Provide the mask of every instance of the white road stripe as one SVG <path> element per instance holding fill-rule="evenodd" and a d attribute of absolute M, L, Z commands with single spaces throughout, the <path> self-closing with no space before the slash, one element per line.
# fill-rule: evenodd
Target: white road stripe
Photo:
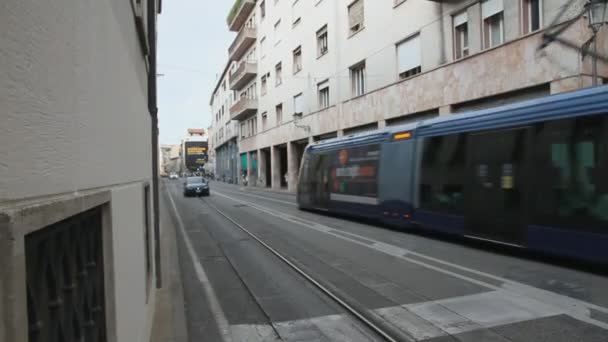
<path fill-rule="evenodd" d="M 447 333 L 452 335 L 474 330 L 511 324 L 563 314 L 567 312 L 554 306 L 545 304 L 532 299 L 522 297 L 503 290 L 489 292 L 422 303 L 403 305 L 406 309 L 428 321 Z"/>
<path fill-rule="evenodd" d="M 334 315 L 323 316 L 285 322 L 273 323 L 274 327 L 284 341 L 294 341 L 303 342 L 307 341 L 314 342 L 321 341 L 344 342 L 359 341 L 363 342 L 368 341 L 370 342 L 379 340 L 368 333 L 361 330 L 355 325 L 350 317 L 344 314 L 338 314 Z"/>
<path fill-rule="evenodd" d="M 222 336 L 224 342 L 231 342 L 232 338 L 228 321 L 222 309 L 217 296 L 204 269 L 201 264 L 190 239 L 187 233 L 186 233 L 182 219 L 178 211 L 170 191 L 166 188 L 165 188 L 169 198 L 178 222 L 179 229 L 185 241 L 186 247 L 194 265 L 196 275 L 204 290 L 206 298 L 209 302 L 209 306 Z"/>
<path fill-rule="evenodd" d="M 266 324 L 242 324 L 240 325 L 232 325 L 230 328 L 232 336 L 235 341 L 244 342 L 277 342 L 282 341 L 277 335 L 273 326 Z"/>
<path fill-rule="evenodd" d="M 590 308 L 604 313 L 608 313 L 608 308 L 569 297 L 504 278 L 449 262 L 396 246 L 374 240 L 364 236 L 343 231 L 343 233 L 353 236 L 353 240 L 344 235 L 332 233 L 333 228 L 303 218 L 281 213 L 265 207 L 257 205 L 251 202 L 239 200 L 216 191 L 216 194 L 236 202 L 247 205 L 253 208 L 279 218 L 344 240 L 382 252 L 435 271 L 445 274 L 491 289 L 508 291 L 511 295 L 522 297 L 529 300 L 535 300 L 561 309 L 565 313 L 577 319 L 600 327 L 608 330 L 608 324 L 590 317 Z M 406 256 L 409 254 L 446 266 L 498 281 L 504 283 L 501 287 L 434 265 L 415 259 Z M 372 245 L 367 244 L 355 239 L 355 237 L 375 241 Z"/>

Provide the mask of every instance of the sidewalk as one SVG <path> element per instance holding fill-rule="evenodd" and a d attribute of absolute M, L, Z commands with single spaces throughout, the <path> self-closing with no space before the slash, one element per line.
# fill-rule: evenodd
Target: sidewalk
<path fill-rule="evenodd" d="M 177 232 L 164 202 L 165 198 L 161 195 L 160 213 L 161 247 L 162 288 L 158 290 L 151 342 L 188 342 L 188 336 L 184 307 L 184 299 L 182 283 L 181 270 L 178 257 L 176 236 Z M 161 188 L 161 193 L 165 190 Z"/>

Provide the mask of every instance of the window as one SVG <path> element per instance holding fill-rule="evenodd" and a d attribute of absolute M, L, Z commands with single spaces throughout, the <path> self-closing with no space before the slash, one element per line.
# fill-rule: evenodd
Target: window
<path fill-rule="evenodd" d="M 260 39 L 260 51 L 262 55 L 264 53 L 264 49 L 266 37 L 265 36 Z"/>
<path fill-rule="evenodd" d="M 304 112 L 303 105 L 303 94 L 301 93 L 299 94 L 294 96 L 293 98 L 294 114 L 301 114 Z"/>
<path fill-rule="evenodd" d="M 359 96 L 365 94 L 365 62 L 362 62 L 350 68 L 350 73 L 352 93 L 353 96 Z"/>
<path fill-rule="evenodd" d="M 398 67 L 399 77 L 402 79 L 412 76 L 421 72 L 421 59 L 420 36 L 421 35 L 418 34 L 405 40 L 397 45 Z"/>
<path fill-rule="evenodd" d="M 317 56 L 319 57 L 325 55 L 328 51 L 328 40 L 327 25 L 326 25 L 321 28 L 321 29 L 317 31 Z"/>
<path fill-rule="evenodd" d="M 262 0 L 260 3 L 260 13 L 262 21 L 264 19 L 266 15 L 265 0 Z"/>
<path fill-rule="evenodd" d="M 241 138 L 243 138 L 247 137 L 246 128 L 246 122 L 241 122 L 240 126 Z"/>
<path fill-rule="evenodd" d="M 282 104 L 279 104 L 275 106 L 276 120 L 276 125 L 278 126 L 282 124 L 283 118 L 283 111 Z"/>
<path fill-rule="evenodd" d="M 261 95 L 265 95 L 267 91 L 267 75 L 263 75 L 261 78 Z"/>
<path fill-rule="evenodd" d="M 282 64 L 280 61 L 275 67 L 275 86 L 280 86 L 278 85 L 282 84 Z"/>
<path fill-rule="evenodd" d="M 503 0 L 487 0 L 482 3 L 483 30 L 484 44 L 484 48 L 490 48 L 502 44 L 504 41 L 504 30 L 503 7 Z"/>
<path fill-rule="evenodd" d="M 255 28 L 255 12 L 247 21 L 245 25 L 245 27 L 250 28 Z"/>
<path fill-rule="evenodd" d="M 301 21 L 301 17 L 299 17 L 295 19 L 292 25 L 294 27 L 296 27 Z"/>
<path fill-rule="evenodd" d="M 525 34 L 539 30 L 541 25 L 541 21 L 542 5 L 541 0 L 522 0 L 521 8 L 522 10 L 522 15 L 523 33 Z"/>
<path fill-rule="evenodd" d="M 468 22 L 467 11 L 453 17 L 454 37 L 454 54 L 455 60 L 469 55 L 469 49 L 468 26 Z"/>
<path fill-rule="evenodd" d="M 297 47 L 293 52 L 293 72 L 294 74 L 302 70 L 302 56 L 301 47 Z"/>
<path fill-rule="evenodd" d="M 255 46 L 254 48 L 250 50 L 247 54 L 246 59 L 247 62 L 251 63 L 255 63 L 256 61 L 256 51 Z M 235 64 L 236 66 L 236 63 Z"/>
<path fill-rule="evenodd" d="M 460 214 L 464 213 L 464 190 L 467 171 L 466 165 L 467 157 L 466 159 L 467 134 L 455 134 L 453 135 L 436 137 L 425 139 L 423 145 L 421 178 L 419 187 L 420 197 L 420 204 L 423 209 L 429 209 L 435 211 L 456 214 Z"/>
<path fill-rule="evenodd" d="M 242 99 L 257 99 L 257 95 L 256 91 L 257 85 L 255 82 L 248 86 L 245 91 L 241 92 L 240 97 Z"/>
<path fill-rule="evenodd" d="M 324 81 L 318 84 L 318 94 L 319 108 L 321 109 L 329 107 L 330 103 L 329 92 L 329 80 Z"/>
<path fill-rule="evenodd" d="M 280 28 L 281 20 L 280 18 L 274 25 L 274 28 L 275 32 Z"/>
<path fill-rule="evenodd" d="M 261 114 L 262 118 L 262 129 L 264 132 L 267 128 L 267 112 L 264 112 Z"/>
<path fill-rule="evenodd" d="M 364 24 L 364 0 L 354 0 L 348 7 L 349 24 L 349 28 L 350 34 L 354 34 L 362 29 Z"/>
<path fill-rule="evenodd" d="M 604 114 L 596 116 L 562 120 L 538 124 L 535 128 L 534 152 L 533 159 L 535 163 L 533 167 L 534 176 L 531 203 L 533 216 L 532 220 L 535 224 L 579 230 L 589 230 L 602 233 L 608 232 L 608 184 L 606 176 L 608 172 L 608 120 Z"/>
<path fill-rule="evenodd" d="M 380 145 L 376 144 L 351 147 L 345 147 L 324 153 L 328 158 L 322 163 L 326 164 L 325 168 L 330 169 L 328 162 L 336 166 L 331 166 L 333 172 L 329 172 L 329 181 L 326 186 L 330 193 L 331 200 L 346 200 L 351 201 L 354 196 L 361 197 L 371 197 L 374 202 L 378 196 L 378 176 L 380 156 Z M 341 162 L 334 164 L 333 160 Z"/>

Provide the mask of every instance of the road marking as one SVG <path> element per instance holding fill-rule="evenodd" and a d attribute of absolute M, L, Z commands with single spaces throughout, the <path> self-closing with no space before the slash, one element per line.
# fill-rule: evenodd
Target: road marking
<path fill-rule="evenodd" d="M 504 290 L 499 290 L 471 295 L 421 303 L 404 305 L 403 307 L 449 334 L 454 335 L 474 330 L 483 329 L 565 314 L 564 310 L 550 305 L 516 295 Z"/>
<path fill-rule="evenodd" d="M 179 229 L 183 237 L 189 254 L 193 263 L 197 277 L 202 286 L 209 304 L 210 309 L 218 326 L 224 342 L 232 342 L 232 338 L 228 321 L 222 309 L 217 296 L 212 286 L 206 273 L 199 260 L 199 258 L 194 249 L 191 241 L 186 231 L 181 217 L 178 211 L 173 198 L 169 189 L 165 188 L 169 198 L 177 220 Z"/>
<path fill-rule="evenodd" d="M 332 341 L 342 342 L 359 341 L 363 342 L 368 341 L 378 341 L 378 339 L 366 332 L 358 328 L 347 315 L 341 314 L 330 315 L 276 323 L 272 323 L 276 330 L 284 341 Z"/>
<path fill-rule="evenodd" d="M 230 327 L 232 336 L 234 337 L 235 341 L 244 342 L 275 342 L 282 341 L 277 335 L 272 325 L 266 324 L 242 324 L 238 325 L 233 325 Z"/>
<path fill-rule="evenodd" d="M 311 221 L 279 212 L 250 202 L 239 200 L 216 191 L 215 194 L 240 203 L 246 204 L 253 208 L 284 220 L 295 223 L 310 229 L 325 233 L 346 241 L 361 245 L 441 273 L 445 274 L 494 290 L 502 290 L 507 291 L 513 295 L 525 298 L 527 300 L 533 300 L 550 305 L 561 310 L 572 317 L 608 330 L 608 324 L 592 318 L 590 308 L 608 314 L 608 308 L 545 290 L 463 266 L 399 247 L 348 232 L 343 231 L 344 235 L 332 233 L 333 228 Z M 406 256 L 413 255 L 446 266 L 502 282 L 502 287 L 480 280 L 476 279 L 415 259 Z M 363 243 L 355 238 L 374 241 L 374 245 Z M 349 234 L 353 238 L 347 238 Z"/>

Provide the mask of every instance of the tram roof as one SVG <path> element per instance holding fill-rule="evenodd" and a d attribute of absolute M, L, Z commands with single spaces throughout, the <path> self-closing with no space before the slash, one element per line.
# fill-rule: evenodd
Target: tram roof
<path fill-rule="evenodd" d="M 313 144 L 309 148 L 314 151 L 340 148 L 346 145 L 362 145 L 387 141 L 394 133 L 410 131 L 416 136 L 432 136 L 471 131 L 518 126 L 542 121 L 559 119 L 563 118 L 604 113 L 608 113 L 608 85 L 568 92 L 486 109 L 444 116 L 367 132 L 353 134 L 346 136 L 334 138 Z"/>
<path fill-rule="evenodd" d="M 416 132 L 418 136 L 432 136 L 471 131 L 502 128 L 519 126 L 543 121 L 561 119 L 578 116 L 608 113 L 608 86 L 598 86 L 539 98 L 491 108 L 430 119 L 421 122 Z"/>

